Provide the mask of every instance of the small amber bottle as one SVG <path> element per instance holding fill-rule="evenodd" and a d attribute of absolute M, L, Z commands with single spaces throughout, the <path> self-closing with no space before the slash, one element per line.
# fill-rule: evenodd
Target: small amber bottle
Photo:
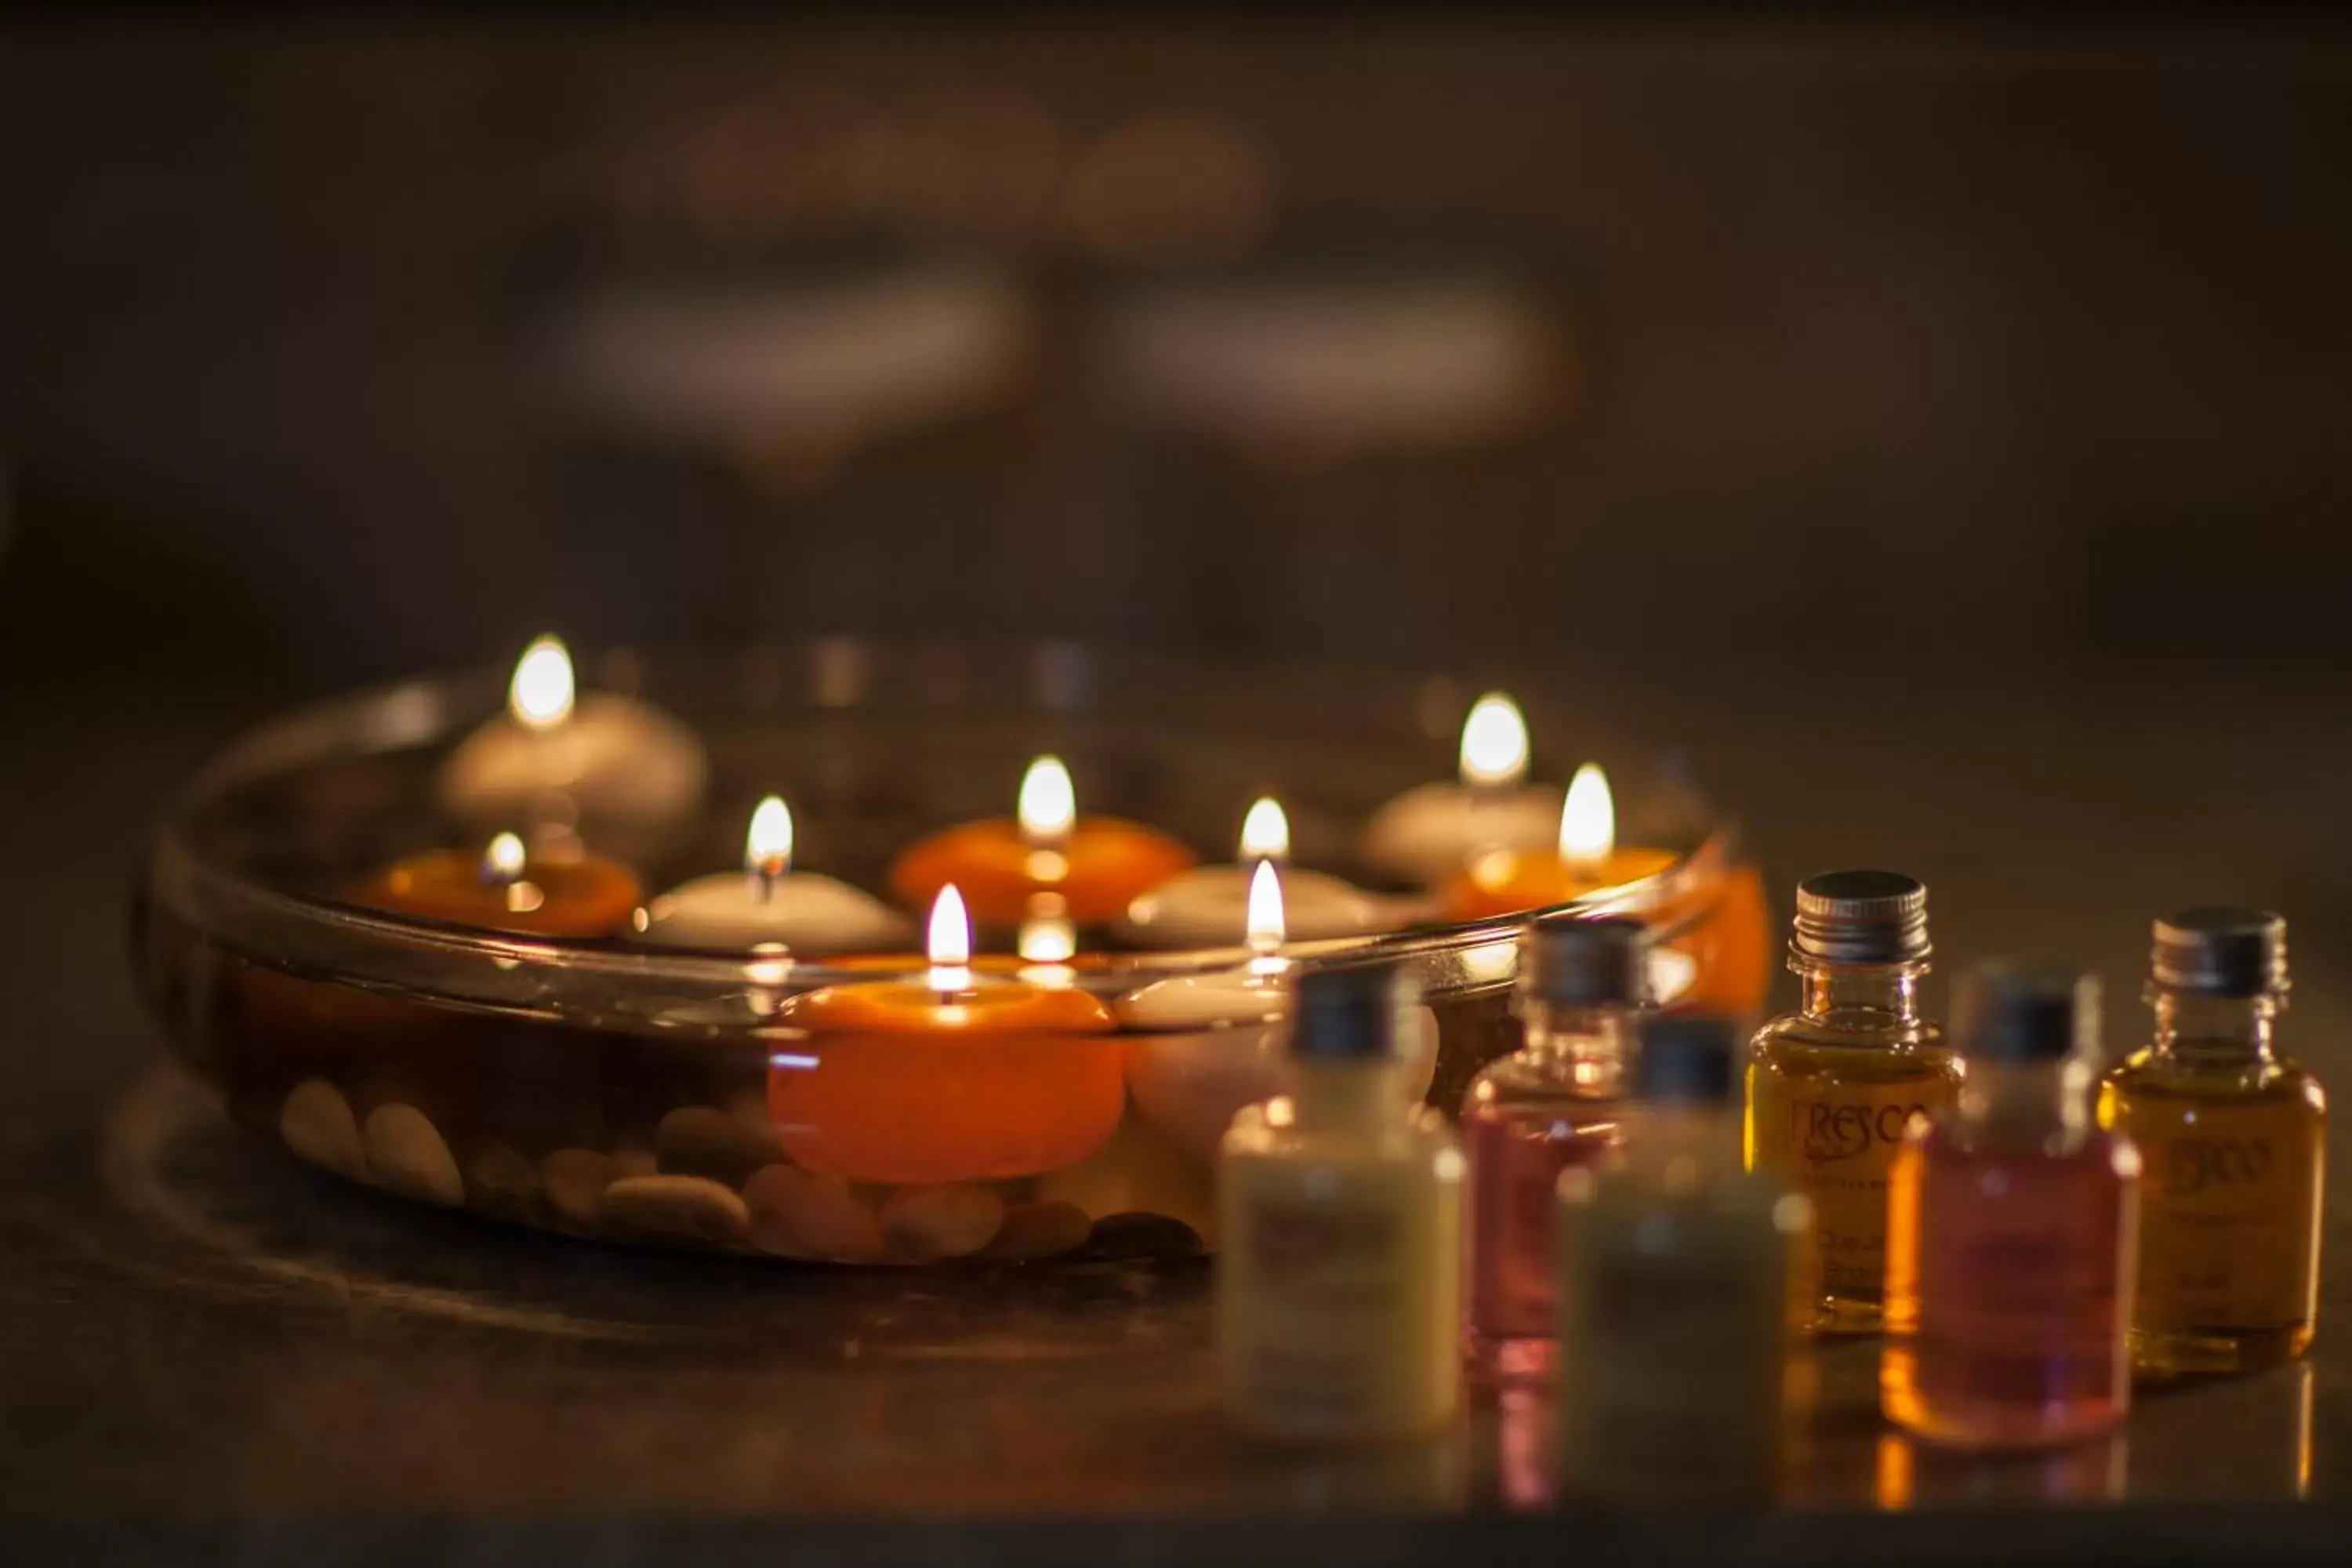
<path fill-rule="evenodd" d="M 1746 1145 L 1749 1168 L 1776 1175 L 1812 1201 L 1816 1254 L 1803 1265 L 1812 1276 L 1799 1286 L 1813 1301 L 1812 1327 L 1828 1332 L 1870 1332 L 1880 1327 L 1885 1259 L 1885 1219 L 1889 1173 L 1907 1126 L 1950 1103 L 1960 1075 L 1936 1024 L 1921 1015 L 1916 990 L 1931 959 L 1925 885 L 1907 876 L 1878 870 L 1849 870 L 1813 876 L 1799 888 L 1790 965 L 1804 980 L 1801 1009 L 1769 1021 L 1753 1039 L 1749 1061 Z"/>
<path fill-rule="evenodd" d="M 1543 1382 L 1553 1373 L 1556 1307 L 1553 1249 L 1556 1187 L 1562 1171 L 1609 1158 L 1620 1142 L 1621 1099 L 1634 1012 L 1645 994 L 1647 956 L 1641 922 L 1629 919 L 1555 918 L 1536 921 L 1522 938 L 1520 1014 L 1525 1026 L 1524 1045 L 1480 1071 L 1465 1094 L 1460 1125 L 1469 1163 L 1465 1352 L 1475 1373 L 1495 1383 Z"/>
<path fill-rule="evenodd" d="M 2155 1039 L 2109 1073 L 2100 1098 L 2100 1120 L 2139 1145 L 2146 1167 L 2139 1280 L 2131 1339 L 2135 1365 L 2154 1374 L 2243 1372 L 2293 1359 L 2311 1343 L 2316 1310 L 2326 1119 L 2325 1093 L 2315 1077 L 2273 1048 L 2273 1021 L 2287 1001 L 2285 923 L 2277 914 L 2245 910 L 2196 909 L 2157 922 L 2148 997 L 2156 1013 Z"/>
<path fill-rule="evenodd" d="M 1217 1278 L 1221 1375 L 1227 1409 L 1239 1425 L 1262 1436 L 1305 1442 L 1381 1441 L 1433 1434 L 1453 1420 L 1461 1401 L 1460 1312 L 1464 1159 L 1441 1117 L 1409 1103 L 1399 1045 L 1407 1014 L 1417 1014 L 1412 989 L 1393 967 L 1361 966 L 1306 973 L 1294 993 L 1288 1045 L 1295 1092 L 1239 1114 L 1222 1143 L 1219 1203 L 1223 1250 Z"/>
<path fill-rule="evenodd" d="M 1734 1102 L 1738 1084 L 1737 1030 L 1727 1019 L 1667 1016 L 1646 1020 L 1633 1061 L 1623 1164 L 1615 1170 L 1573 1165 L 1560 1176 L 1557 1251 L 1561 1479 L 1564 1491 L 1619 1500 L 1767 1500 L 1777 1491 L 1791 1375 L 1791 1265 L 1810 1221 L 1809 1205 L 1773 1179 L 1743 1171 Z"/>
<path fill-rule="evenodd" d="M 2126 1412 L 2131 1386 L 2126 1336 L 2133 1278 L 2139 1159 L 2129 1140 L 2096 1126 L 2090 1100 L 2097 1073 L 2097 982 L 2088 975 L 1989 966 L 1973 973 L 1955 1005 L 1956 1033 L 1969 1070 L 1956 1104 L 1908 1134 L 1895 1168 L 1888 1221 L 1887 1342 L 1882 1359 L 1882 1401 L 1889 1419 L 1936 1442 L 1982 1447 L 2047 1447 L 2090 1438 L 2115 1428 Z"/>

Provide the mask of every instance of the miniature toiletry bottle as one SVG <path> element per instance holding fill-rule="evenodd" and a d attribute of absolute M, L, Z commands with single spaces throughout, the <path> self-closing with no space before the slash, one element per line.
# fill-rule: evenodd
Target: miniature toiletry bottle
<path fill-rule="evenodd" d="M 2285 921 L 2275 914 L 2248 910 L 2196 909 L 2157 922 L 2148 999 L 2156 1011 L 2155 1039 L 2111 1071 L 2101 1089 L 2100 1121 L 2138 1145 L 2144 1163 L 2139 1274 L 2130 1335 L 2134 1363 L 2144 1372 L 2163 1374 L 2244 1372 L 2297 1357 L 2312 1341 L 2317 1297 L 2326 1105 L 2318 1080 L 2273 1047 L 2273 1024 L 2287 999 Z"/>
<path fill-rule="evenodd" d="M 1464 1159 L 1443 1120 L 1425 1109 L 1407 1110 L 1399 1050 L 1401 1021 L 1412 1009 L 1412 988 L 1392 966 L 1360 966 L 1305 973 L 1293 996 L 1288 1048 L 1296 1090 L 1239 1115 L 1222 1143 L 1219 1203 L 1223 1250 L 1217 1275 L 1221 1373 L 1227 1408 L 1239 1424 L 1264 1436 L 1303 1441 L 1370 1441 L 1431 1434 L 1449 1424 L 1460 1405 L 1459 1343 Z"/>
<path fill-rule="evenodd" d="M 1664 1016 L 1645 1020 L 1633 1063 L 1623 1163 L 1618 1168 L 1570 1167 L 1560 1178 L 1558 1218 L 1559 1384 L 1563 1489 L 1582 1495 L 1621 1499 L 1697 1498 L 1712 1501 L 1766 1501 L 1778 1488 L 1793 1330 L 1790 1269 L 1811 1220 L 1808 1202 L 1769 1176 L 1745 1172 L 1740 1157 L 1737 1027 L 1726 1019 Z"/>
<path fill-rule="evenodd" d="M 2042 1447 L 2085 1439 L 2112 1429 L 2127 1411 L 2130 1385 L 2126 1338 L 2137 1239 L 2139 1157 L 2129 1140 L 2097 1127 L 2090 1102 L 2097 1072 L 2097 982 L 2086 975 L 1991 966 L 1975 972 L 1955 1002 L 1955 1034 L 1969 1069 L 1956 1104 L 1907 1137 L 1895 1171 L 1888 1221 L 1887 1336 L 1881 1373 L 1884 1411 L 1897 1425 L 1933 1441 L 1983 1447 Z"/>
<path fill-rule="evenodd" d="M 1470 1170 L 1465 1350 L 1474 1373 L 1499 1383 L 1549 1379 L 1556 1357 L 1553 1244 L 1557 1182 L 1561 1171 L 1598 1161 L 1615 1148 L 1633 1009 L 1644 994 L 1646 959 L 1642 923 L 1632 919 L 1552 918 L 1533 924 L 1522 939 L 1520 1009 L 1526 1043 L 1478 1073 L 1466 1093 L 1460 1124 Z"/>
<path fill-rule="evenodd" d="M 1768 1022 L 1752 1041 L 1748 1084 L 1747 1157 L 1751 1169 L 1771 1173 L 1812 1200 L 1816 1254 L 1803 1265 L 1812 1275 L 1799 1287 L 1813 1299 L 1812 1327 L 1826 1332 L 1870 1332 L 1879 1328 L 1884 1281 L 1888 1175 L 1907 1125 L 1951 1102 L 1959 1075 L 1937 1025 L 1920 1015 L 1916 989 L 1931 957 L 1924 885 L 1909 877 L 1885 871 L 1849 870 L 1813 876 L 1799 888 L 1790 965 L 1804 980 L 1801 1009 Z"/>

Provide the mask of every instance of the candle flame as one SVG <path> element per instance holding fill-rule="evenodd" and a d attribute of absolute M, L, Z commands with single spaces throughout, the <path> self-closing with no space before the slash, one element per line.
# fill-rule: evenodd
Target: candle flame
<path fill-rule="evenodd" d="M 550 633 L 532 640 L 518 662 L 509 687 L 509 710 L 517 720 L 534 730 L 545 730 L 562 723 L 572 713 L 575 699 L 575 679 L 571 658 L 562 641 Z"/>
<path fill-rule="evenodd" d="M 794 843 L 793 823 L 789 809 L 781 797 L 771 794 L 761 799 L 751 816 L 746 838 L 745 865 L 748 872 L 770 878 L 780 877 L 789 868 Z"/>
<path fill-rule="evenodd" d="M 1491 691 L 1476 700 L 1465 721 L 1460 744 L 1459 771 L 1463 783 L 1475 786 L 1514 785 L 1524 777 L 1528 764 L 1529 744 L 1526 724 L 1518 707 L 1507 694 Z"/>
<path fill-rule="evenodd" d="M 483 864 L 484 875 L 488 880 L 510 883 L 521 876 L 525 868 L 527 858 L 525 847 L 520 837 L 512 832 L 501 832 L 492 838 L 488 847 Z"/>
<path fill-rule="evenodd" d="M 1579 768 L 1566 795 L 1557 846 L 1561 858 L 1573 864 L 1589 865 L 1605 861 L 1615 847 L 1615 821 L 1612 795 L 1604 772 L 1598 764 L 1587 763 Z"/>
<path fill-rule="evenodd" d="M 967 989 L 971 979 L 971 938 L 965 901 L 957 887 L 951 883 L 940 888 L 929 916 L 927 937 L 927 955 L 931 967 L 929 984 L 935 990 L 949 991 Z"/>
<path fill-rule="evenodd" d="M 1076 816 L 1074 787 L 1068 770 L 1058 757 L 1046 753 L 1034 759 L 1024 774 L 1018 795 L 1017 818 L 1023 836 L 1034 844 L 1056 844 L 1068 836 Z"/>
<path fill-rule="evenodd" d="M 1286 813 L 1273 797 L 1261 797 L 1253 804 L 1246 814 L 1240 833 L 1240 857 L 1243 862 L 1287 859 L 1290 850 L 1290 833 Z"/>
<path fill-rule="evenodd" d="M 1261 957 L 1270 956 L 1282 946 L 1286 937 L 1286 919 L 1279 878 L 1272 862 L 1261 860 L 1251 876 L 1245 920 L 1245 939 L 1252 952 Z"/>

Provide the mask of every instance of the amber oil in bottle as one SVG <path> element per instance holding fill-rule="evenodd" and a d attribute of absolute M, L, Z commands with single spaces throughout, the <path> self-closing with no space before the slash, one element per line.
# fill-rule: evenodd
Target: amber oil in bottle
<path fill-rule="evenodd" d="M 1907 1125 L 1950 1103 L 1960 1075 L 1935 1022 L 1922 1016 L 1916 992 L 1931 959 L 1925 885 L 1907 876 L 1872 869 L 1820 874 L 1800 885 L 1789 964 L 1804 982 L 1801 1010 L 1769 1020 L 1753 1037 L 1748 1063 L 1746 1148 L 1749 1167 L 1776 1176 L 1811 1199 L 1815 1218 L 1814 1256 L 1801 1264 L 1811 1276 L 1800 1286 L 1813 1302 L 1811 1327 L 1827 1332 L 1870 1332 L 1881 1326 L 1888 1177 Z"/>
<path fill-rule="evenodd" d="M 2266 911 L 2204 907 L 2156 922 L 2148 998 L 2155 1011 L 2155 1038 L 2111 1071 L 2101 1089 L 2100 1119 L 2139 1146 L 2144 1164 L 2139 1276 L 2130 1337 L 2135 1365 L 2153 1375 L 2247 1372 L 2299 1356 L 2312 1341 L 2317 1300 L 2326 1119 L 2326 1099 L 2318 1080 L 2273 1045 L 2273 1024 L 2288 994 L 2284 921 Z"/>

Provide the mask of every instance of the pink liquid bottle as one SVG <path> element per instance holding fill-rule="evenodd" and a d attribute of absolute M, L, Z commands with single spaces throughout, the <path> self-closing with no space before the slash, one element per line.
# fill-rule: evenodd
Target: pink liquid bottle
<path fill-rule="evenodd" d="M 1977 1447 L 2046 1447 L 2095 1437 L 2114 1428 L 2126 1414 L 2130 1391 L 2128 1342 L 2137 1243 L 2139 1155 L 2128 1138 L 2099 1129 L 2091 1104 L 2097 1076 L 2097 984 L 2092 976 L 1990 966 L 1977 972 L 1958 995 L 1953 1020 L 1966 1069 L 1956 1105 L 1909 1134 L 1893 1169 L 1887 1233 L 1886 1342 L 1882 1365 L 1883 1407 L 1895 1424 L 1929 1440 Z"/>
<path fill-rule="evenodd" d="M 1642 924 L 1630 919 L 1559 919 L 1536 922 L 1523 941 L 1520 1009 L 1525 1029 L 1522 1048 L 1491 1064 L 1474 1079 L 1465 1096 L 1461 1127 L 1469 1165 L 1470 1209 L 1466 1229 L 1465 1352 L 1474 1374 L 1502 1384 L 1549 1381 L 1556 1368 L 1555 1190 L 1563 1171 L 1599 1161 L 1616 1150 L 1632 1016 L 1645 994 L 1646 962 Z"/>

